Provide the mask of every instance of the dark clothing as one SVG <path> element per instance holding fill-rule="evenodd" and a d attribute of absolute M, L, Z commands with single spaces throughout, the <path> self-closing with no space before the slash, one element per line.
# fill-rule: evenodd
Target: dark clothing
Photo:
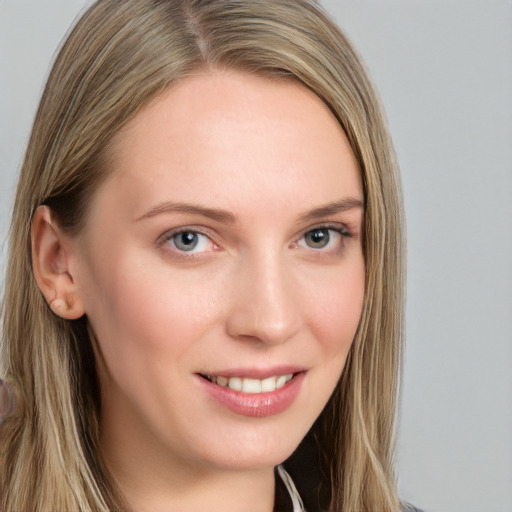
<path fill-rule="evenodd" d="M 301 500 L 297 495 L 297 491 L 292 481 L 290 484 L 291 477 L 282 466 L 275 469 L 275 489 L 274 512 L 325 512 L 322 510 L 309 507 L 304 508 Z M 404 512 L 423 512 L 420 510 L 408 504 L 401 510 Z M 299 503 L 296 502 L 298 497 Z M 285 481 L 289 479 L 288 483 Z M 294 506 L 294 500 L 295 502 L 295 509 Z M 295 493 L 295 499 L 293 496 Z"/>

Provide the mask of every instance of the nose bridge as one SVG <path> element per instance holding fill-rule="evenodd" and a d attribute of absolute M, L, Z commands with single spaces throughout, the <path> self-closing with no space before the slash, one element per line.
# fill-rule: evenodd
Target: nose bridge
<path fill-rule="evenodd" d="M 301 316 L 297 301 L 296 291 L 290 267 L 286 263 L 286 259 L 280 251 L 262 248 L 255 253 L 247 254 L 240 262 L 231 311 L 228 320 L 228 330 L 231 336 L 257 340 L 269 344 L 281 343 L 292 337 L 299 330 L 301 323 Z"/>

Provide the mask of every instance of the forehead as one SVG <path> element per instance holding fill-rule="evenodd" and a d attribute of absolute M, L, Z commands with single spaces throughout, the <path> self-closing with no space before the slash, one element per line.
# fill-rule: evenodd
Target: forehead
<path fill-rule="evenodd" d="M 299 201 L 325 203 L 337 200 L 345 194 L 362 196 L 360 175 L 356 160 L 342 129 L 326 105 L 306 87 L 291 79 L 277 80 L 236 72 L 201 72 L 184 79 L 149 104 L 117 134 L 111 148 L 110 162 L 112 175 L 120 190 L 132 187 L 131 204 L 137 211 L 144 208 L 147 199 L 155 202 L 177 198 L 181 201 L 222 202 L 223 207 L 241 207 L 256 194 L 261 198 L 278 199 L 292 207 Z"/>

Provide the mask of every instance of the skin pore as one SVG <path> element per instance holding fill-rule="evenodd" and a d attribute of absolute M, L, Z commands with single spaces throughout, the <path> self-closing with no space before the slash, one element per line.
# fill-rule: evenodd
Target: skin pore
<path fill-rule="evenodd" d="M 206 71 L 187 77 L 143 109 L 116 137 L 110 150 L 110 174 L 93 197 L 84 232 L 77 238 L 66 237 L 39 211 L 35 222 L 59 238 L 59 263 L 70 280 L 75 306 L 83 308 L 95 337 L 102 396 L 101 446 L 104 458 L 133 512 L 231 511 L 271 512 L 274 493 L 273 468 L 293 452 L 320 413 L 340 378 L 361 314 L 364 292 L 364 262 L 360 236 L 363 214 L 363 191 L 357 163 L 342 129 L 327 107 L 311 92 L 293 80 L 274 80 L 238 72 Z M 244 403 L 234 408 L 217 398 L 212 376 L 259 379 L 291 373 L 290 398 L 273 405 L 255 403 L 251 414 Z"/>

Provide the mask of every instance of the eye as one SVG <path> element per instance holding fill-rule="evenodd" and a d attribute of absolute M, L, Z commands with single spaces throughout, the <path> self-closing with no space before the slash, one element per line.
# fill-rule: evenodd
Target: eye
<path fill-rule="evenodd" d="M 305 234 L 304 238 L 306 245 L 312 248 L 318 249 L 325 248 L 329 243 L 331 237 L 328 229 L 324 228 L 320 229 L 316 229 L 309 232 Z"/>
<path fill-rule="evenodd" d="M 342 245 L 344 236 L 348 236 L 348 233 L 344 229 L 329 227 L 319 227 L 306 232 L 298 243 L 299 246 L 305 247 L 317 250 L 334 249 Z"/>
<path fill-rule="evenodd" d="M 208 245 L 213 243 L 209 237 L 201 233 L 191 230 L 187 230 L 186 231 L 182 231 L 173 234 L 167 238 L 167 243 L 180 252 L 193 253 L 198 253 L 208 251 Z"/>

